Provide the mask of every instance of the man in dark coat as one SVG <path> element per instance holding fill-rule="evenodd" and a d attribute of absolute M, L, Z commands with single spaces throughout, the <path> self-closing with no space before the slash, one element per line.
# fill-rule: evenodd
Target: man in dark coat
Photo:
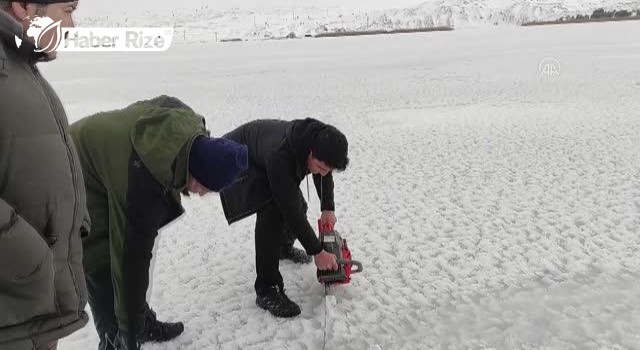
<path fill-rule="evenodd" d="M 306 203 L 300 189 L 301 181 L 311 172 L 321 204 L 321 224 L 334 225 L 336 221 L 333 191 L 334 187 L 332 170 L 344 171 L 348 164 L 348 143 L 346 137 L 336 128 L 313 119 L 289 121 L 259 120 L 241 126 L 223 137 L 249 146 L 249 168 L 234 184 L 221 192 L 220 196 L 226 218 L 230 224 L 257 213 L 255 232 L 256 266 L 257 274 L 255 285 L 257 306 L 269 311 L 276 317 L 293 317 L 300 314 L 300 308 L 285 295 L 283 279 L 279 271 L 279 259 L 283 249 L 293 242 L 287 236 L 292 233 L 301 243 L 307 254 L 313 256 L 317 267 L 321 270 L 337 269 L 336 256 L 323 250 L 320 242 L 306 216 Z"/>
<path fill-rule="evenodd" d="M 88 235 L 90 224 L 81 169 L 76 148 L 70 137 L 67 116 L 62 103 L 55 91 L 40 71 L 41 63 L 55 59 L 56 53 L 37 50 L 38 42 L 26 34 L 30 27 L 31 20 L 38 16 L 46 16 L 65 27 L 73 26 L 72 16 L 78 1 L 40 0 L 12 1 L 0 0 L 0 350 L 56 349 L 58 341 L 83 327 L 89 319 L 85 310 L 87 294 L 82 263 L 82 237 Z M 44 34 L 40 38 L 50 39 L 50 35 Z"/>
<path fill-rule="evenodd" d="M 83 119 L 71 125 L 71 134 L 77 145 L 85 178 L 88 208 L 92 221 L 92 234 L 85 242 L 84 264 L 89 294 L 89 301 L 100 340 L 99 349 L 133 350 L 146 341 L 167 341 L 184 332 L 182 323 L 160 322 L 145 301 L 149 280 L 149 269 L 154 243 L 159 229 L 180 216 L 184 211 L 181 202 L 181 193 L 187 191 L 202 195 L 211 191 L 218 192 L 233 181 L 247 166 L 247 147 L 226 139 L 208 137 L 203 118 L 175 97 L 161 96 L 151 100 L 138 102 L 124 109 L 100 113 Z"/>

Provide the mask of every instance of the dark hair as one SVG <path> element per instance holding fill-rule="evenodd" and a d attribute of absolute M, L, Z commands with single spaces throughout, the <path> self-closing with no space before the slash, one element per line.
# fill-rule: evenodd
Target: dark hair
<path fill-rule="evenodd" d="M 349 163 L 348 152 L 348 142 L 346 136 L 335 127 L 328 125 L 319 131 L 315 138 L 311 149 L 315 158 L 326 163 L 329 166 L 339 171 L 344 171 L 347 167 Z"/>

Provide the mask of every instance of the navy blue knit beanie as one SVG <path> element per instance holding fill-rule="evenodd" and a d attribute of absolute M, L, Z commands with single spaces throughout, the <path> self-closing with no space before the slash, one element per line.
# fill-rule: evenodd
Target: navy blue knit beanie
<path fill-rule="evenodd" d="M 190 151 L 189 160 L 189 172 L 197 181 L 211 191 L 219 192 L 233 183 L 239 174 L 246 170 L 248 166 L 248 147 L 239 143 L 226 139 L 218 138 L 198 137 L 193 143 Z"/>

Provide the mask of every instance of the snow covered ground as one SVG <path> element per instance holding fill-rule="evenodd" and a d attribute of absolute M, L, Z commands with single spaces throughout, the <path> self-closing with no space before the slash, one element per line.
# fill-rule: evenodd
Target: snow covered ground
<path fill-rule="evenodd" d="M 446 25 L 460 27 L 495 25 L 517 25 L 528 21 L 555 20 L 564 16 L 589 15 L 597 8 L 636 11 L 640 10 L 640 0 L 393 0 L 346 0 L 252 0 L 230 1 L 181 0 L 178 5 L 173 1 L 138 0 L 134 8 L 127 0 L 114 0 L 94 3 L 80 6 L 78 21 L 81 26 L 171 26 L 176 28 L 176 40 L 191 41 L 213 41 L 225 38 L 261 39 L 287 36 L 292 33 L 299 37 L 309 34 L 320 33 L 328 31 L 420 28 Z"/>
<path fill-rule="evenodd" d="M 365 269 L 350 285 L 334 289 L 325 309 L 322 286 L 315 281 L 315 267 L 281 263 L 289 296 L 303 307 L 302 316 L 289 320 L 276 319 L 254 305 L 253 218 L 228 227 L 216 195 L 183 200 L 188 213 L 159 234 L 149 301 L 162 319 L 185 321 L 186 332 L 172 343 L 145 345 L 144 349 L 356 349 L 640 349 L 640 188 L 640 64 L 639 22 L 626 22 L 528 28 L 506 27 L 411 35 L 212 44 L 176 44 L 165 53 L 62 53 L 60 60 L 42 67 L 61 95 L 72 121 L 99 110 L 119 108 L 135 100 L 162 94 L 177 95 L 207 117 L 208 124 L 216 136 L 255 118 L 318 118 L 342 128 L 350 140 L 352 165 L 346 172 L 336 175 L 337 229 L 347 238 L 355 258 L 363 262 Z M 59 349 L 95 349 L 97 336 L 91 324 L 63 341 Z M 318 213 L 318 202 L 312 190 L 309 213 Z"/>

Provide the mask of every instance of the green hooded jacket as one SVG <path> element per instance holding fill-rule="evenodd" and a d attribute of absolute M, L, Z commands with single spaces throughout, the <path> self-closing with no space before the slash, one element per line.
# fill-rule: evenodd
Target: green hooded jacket
<path fill-rule="evenodd" d="M 193 140 L 200 136 L 208 136 L 203 118 L 175 97 L 161 96 L 150 100 L 137 102 L 121 110 L 99 113 L 85 118 L 71 125 L 72 137 L 77 145 L 85 178 L 87 197 L 87 204 L 92 221 L 92 234 L 85 242 L 84 266 L 87 274 L 103 269 L 110 269 L 114 287 L 115 311 L 120 328 L 136 334 L 142 325 L 142 313 L 149 281 L 148 272 L 155 238 L 159 229 L 183 214 L 180 194 L 186 188 L 188 173 L 188 156 Z"/>

